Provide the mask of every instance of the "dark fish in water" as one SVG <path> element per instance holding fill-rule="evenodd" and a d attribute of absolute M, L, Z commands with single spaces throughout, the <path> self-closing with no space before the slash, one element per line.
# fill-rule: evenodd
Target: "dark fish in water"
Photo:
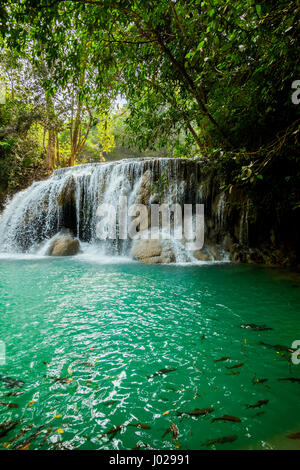
<path fill-rule="evenodd" d="M 223 415 L 223 416 L 215 418 L 212 419 L 212 423 L 216 421 L 224 421 L 237 422 L 241 422 L 240 418 L 233 416 L 227 415 Z"/>
<path fill-rule="evenodd" d="M 255 384 L 262 384 L 268 381 L 268 379 L 266 378 L 259 379 L 255 376 L 257 375 L 255 373 L 252 379 L 252 383 Z"/>
<path fill-rule="evenodd" d="M 121 431 L 124 427 L 124 425 L 118 425 L 120 426 L 115 426 L 110 429 L 103 434 L 99 437 L 98 436 L 98 440 L 102 439 L 105 436 L 111 436 L 111 439 L 114 438 L 117 433 Z"/>
<path fill-rule="evenodd" d="M 208 414 L 213 412 L 214 410 L 214 408 L 207 408 L 201 409 L 195 408 L 193 411 L 189 412 L 178 412 L 177 415 L 180 416 L 184 415 L 193 416 L 205 416 Z"/>
<path fill-rule="evenodd" d="M 10 392 L 2 396 L 5 397 L 18 396 L 22 394 L 23 394 L 23 392 L 18 391 L 14 392 Z"/>
<path fill-rule="evenodd" d="M 261 341 L 260 340 L 259 344 L 271 349 L 275 349 L 277 351 L 284 351 L 293 353 L 297 350 L 295 349 L 280 345 L 273 345 L 265 343 Z"/>
<path fill-rule="evenodd" d="M 228 356 L 224 356 L 226 357 L 221 357 L 220 359 L 214 360 L 215 363 L 223 361 L 226 361 L 230 359 L 230 357 Z"/>
<path fill-rule="evenodd" d="M 296 378 L 293 377 L 289 378 L 279 378 L 278 381 L 289 381 L 293 383 L 300 383 L 300 378 Z"/>
<path fill-rule="evenodd" d="M 227 375 L 238 375 L 241 373 L 238 371 L 233 371 L 230 373 L 225 374 Z"/>
<path fill-rule="evenodd" d="M 291 434 L 285 436 L 288 438 L 291 439 L 300 439 L 300 432 L 298 432 L 296 433 Z"/>
<path fill-rule="evenodd" d="M 270 401 L 267 399 L 263 399 L 265 400 L 259 400 L 256 404 L 252 405 L 246 405 L 248 409 L 249 408 L 255 408 L 263 406 L 261 405 L 265 405 Z"/>
<path fill-rule="evenodd" d="M 226 366 L 227 369 L 233 369 L 241 367 L 245 364 L 244 363 L 240 363 L 232 366 Z"/>
<path fill-rule="evenodd" d="M 174 439 L 177 439 L 178 435 L 179 432 L 177 427 L 176 426 L 173 422 L 171 422 L 171 426 L 166 430 L 162 437 L 164 438 L 167 434 L 171 432 L 173 436 Z"/>
<path fill-rule="evenodd" d="M 10 408 L 18 408 L 19 406 L 18 404 L 12 403 L 8 403 L 0 402 L 0 405 L 3 406 Z"/>
<path fill-rule="evenodd" d="M 11 445 L 12 445 L 16 442 L 25 434 L 32 429 L 33 425 L 34 424 L 30 424 L 30 425 L 21 430 L 9 443 Z"/>
<path fill-rule="evenodd" d="M 147 376 L 148 379 L 157 376 L 163 375 L 177 370 L 176 368 L 172 368 L 168 369 L 169 368 L 164 368 L 162 369 L 161 369 L 157 372 L 149 376 Z"/>
<path fill-rule="evenodd" d="M 8 388 L 19 388 L 26 384 L 25 383 L 25 382 L 21 380 L 15 379 L 11 377 L 4 377 L 0 375 L 0 381 L 2 381 L 5 387 L 6 386 Z"/>
<path fill-rule="evenodd" d="M 264 413 L 265 415 L 265 411 L 259 411 L 261 412 L 257 412 L 257 413 L 252 416 L 254 417 L 258 417 L 263 415 Z"/>
<path fill-rule="evenodd" d="M 15 426 L 21 421 L 17 420 L 19 421 L 8 421 L 1 424 L 0 425 L 0 438 L 1 438 L 7 435 L 9 431 L 10 431 L 15 428 Z"/>
<path fill-rule="evenodd" d="M 273 328 L 270 328 L 265 325 L 247 324 L 243 324 L 242 323 L 241 328 L 250 329 L 256 331 L 260 331 L 273 330 Z"/>
<path fill-rule="evenodd" d="M 28 438 L 24 441 L 20 443 L 15 445 L 15 446 L 11 448 L 15 450 L 20 450 L 32 442 L 38 435 L 41 431 L 43 429 L 44 425 L 40 425 L 42 426 L 39 426 L 34 434 L 33 434 Z"/>
<path fill-rule="evenodd" d="M 177 392 L 177 389 L 175 387 L 168 385 L 166 385 L 166 388 L 171 391 L 176 392 Z"/>
<path fill-rule="evenodd" d="M 230 436 L 229 436 L 218 438 L 212 439 L 208 441 L 203 445 L 208 446 L 210 446 L 216 444 L 223 444 L 233 442 L 236 440 L 237 440 L 238 436 L 234 435 Z"/>
<path fill-rule="evenodd" d="M 56 382 L 63 383 L 61 384 L 69 383 L 73 380 L 72 379 L 67 377 L 54 377 L 50 376 L 47 378 L 54 380 Z"/>
<path fill-rule="evenodd" d="M 111 406 L 116 403 L 117 403 L 117 400 L 112 400 L 104 402 L 103 401 L 103 405 L 106 406 Z"/>
<path fill-rule="evenodd" d="M 131 423 L 129 424 L 128 425 L 128 426 L 137 427 L 137 428 L 146 429 L 151 429 L 151 426 L 147 425 L 148 424 L 138 423 Z"/>

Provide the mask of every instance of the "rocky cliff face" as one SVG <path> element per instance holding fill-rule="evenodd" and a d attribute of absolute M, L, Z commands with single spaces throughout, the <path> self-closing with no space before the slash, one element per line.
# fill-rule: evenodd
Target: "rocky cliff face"
<path fill-rule="evenodd" d="M 285 220 L 279 220 L 275 212 L 266 214 L 248 192 L 241 187 L 233 187 L 231 192 L 220 189 L 225 185 L 224 172 L 210 160 L 200 159 L 188 160 L 184 159 L 150 158 L 148 159 L 130 159 L 116 162 L 82 165 L 77 167 L 58 170 L 47 180 L 36 183 L 26 190 L 16 195 L 6 208 L 0 220 L 0 251 L 25 251 L 58 233 L 63 227 L 67 228 L 80 240 L 92 243 L 98 242 L 96 233 L 97 221 L 97 209 L 100 203 L 117 204 L 119 196 L 126 196 L 129 204 L 142 204 L 150 208 L 151 204 L 204 204 L 205 216 L 205 243 L 203 249 L 190 252 L 186 248 L 184 239 L 180 244 L 174 241 L 138 241 L 124 240 L 118 237 L 118 228 L 116 240 L 106 240 L 101 242 L 105 250 L 113 254 L 130 254 L 135 258 L 145 262 L 162 263 L 177 261 L 203 260 L 220 260 L 227 256 L 234 262 L 261 263 L 272 265 L 299 265 L 299 234 L 293 226 L 294 221 L 289 217 Z M 141 220 L 141 226 L 151 226 L 150 211 L 145 221 Z"/>

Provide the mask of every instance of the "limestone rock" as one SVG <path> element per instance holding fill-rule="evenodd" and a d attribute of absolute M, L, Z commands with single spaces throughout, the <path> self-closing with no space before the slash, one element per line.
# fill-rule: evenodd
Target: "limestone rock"
<path fill-rule="evenodd" d="M 71 256 L 75 255 L 79 252 L 80 248 L 79 241 L 75 239 L 70 236 L 66 235 L 67 236 L 62 236 L 58 237 L 54 240 L 53 241 L 50 246 L 47 254 L 50 256 Z"/>
<path fill-rule="evenodd" d="M 175 256 L 171 246 L 168 240 L 139 239 L 133 241 L 132 256 L 133 258 L 142 262 L 147 263 L 169 263 L 175 261 Z"/>
<path fill-rule="evenodd" d="M 197 260 L 202 261 L 212 261 L 212 259 L 210 255 L 204 250 L 195 250 L 193 253 L 193 255 Z"/>

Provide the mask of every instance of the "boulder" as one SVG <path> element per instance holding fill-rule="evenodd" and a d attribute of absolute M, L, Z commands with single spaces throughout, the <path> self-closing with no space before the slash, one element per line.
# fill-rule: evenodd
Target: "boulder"
<path fill-rule="evenodd" d="M 175 261 L 175 255 L 168 240 L 138 239 L 133 241 L 132 257 L 137 260 L 146 263 L 154 263 L 152 264 L 161 263 L 170 263 Z"/>
<path fill-rule="evenodd" d="M 79 252 L 80 248 L 79 241 L 75 239 L 68 235 L 64 236 L 60 236 L 53 240 L 48 250 L 47 254 L 50 256 L 71 256 L 75 255 Z"/>
<path fill-rule="evenodd" d="M 201 249 L 203 250 L 197 250 L 193 251 L 193 255 L 197 260 L 202 261 L 212 261 L 212 257 L 206 252 L 208 251 Z"/>

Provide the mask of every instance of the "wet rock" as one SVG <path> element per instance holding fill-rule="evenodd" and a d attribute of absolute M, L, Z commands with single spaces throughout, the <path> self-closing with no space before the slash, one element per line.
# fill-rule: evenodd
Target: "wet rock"
<path fill-rule="evenodd" d="M 135 203 L 144 204 L 144 205 L 148 205 L 151 194 L 151 190 L 152 174 L 150 170 L 148 169 L 144 174 L 141 181 L 140 186 L 137 193 Z"/>
<path fill-rule="evenodd" d="M 212 257 L 210 255 L 207 251 L 208 250 L 195 250 L 193 253 L 193 255 L 197 260 L 202 261 L 212 261 Z"/>
<path fill-rule="evenodd" d="M 170 244 L 168 240 L 138 239 L 139 240 L 134 240 L 133 244 L 132 253 L 132 257 L 137 260 L 146 263 L 169 263 L 175 261 L 175 255 Z"/>
<path fill-rule="evenodd" d="M 57 202 L 59 206 L 63 206 L 72 205 L 75 203 L 75 181 L 74 177 L 70 177 L 66 182 L 57 198 Z"/>
<path fill-rule="evenodd" d="M 72 256 L 78 254 L 78 253 L 80 249 L 79 241 L 73 238 L 69 235 L 64 235 L 66 236 L 61 236 L 56 238 L 51 244 L 48 250 L 48 255 L 51 256 Z"/>
<path fill-rule="evenodd" d="M 213 246 L 207 246 L 207 250 L 208 254 L 210 254 L 214 260 L 219 261 L 221 261 L 224 257 L 224 253 L 223 253 L 221 248 L 215 245 Z"/>

